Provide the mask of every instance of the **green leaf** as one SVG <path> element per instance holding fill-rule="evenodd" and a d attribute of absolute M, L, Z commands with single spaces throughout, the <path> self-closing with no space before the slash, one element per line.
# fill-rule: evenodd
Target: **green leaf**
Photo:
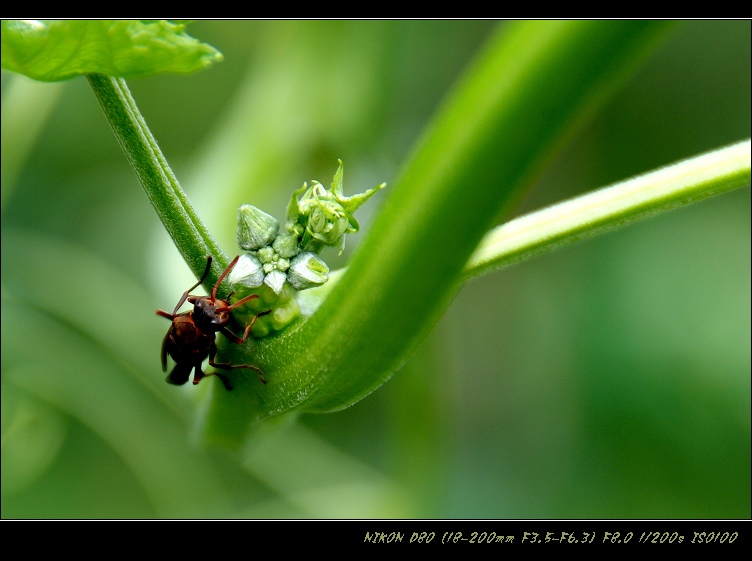
<path fill-rule="evenodd" d="M 120 77 L 139 77 L 161 73 L 190 73 L 201 70 L 222 59 L 222 55 L 210 45 L 200 42 L 184 32 L 185 24 L 161 20 L 142 21 L 137 20 L 2 20 L 2 69 L 17 72 L 37 80 L 51 82 L 69 79 L 80 75 L 94 73 Z"/>

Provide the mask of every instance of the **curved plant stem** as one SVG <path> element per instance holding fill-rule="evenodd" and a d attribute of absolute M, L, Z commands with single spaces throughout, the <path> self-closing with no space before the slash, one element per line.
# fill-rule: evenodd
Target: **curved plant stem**
<path fill-rule="evenodd" d="M 206 267 L 206 256 L 211 254 L 214 258 L 212 269 L 205 282 L 205 286 L 211 287 L 228 263 L 227 257 L 205 227 L 184 193 L 138 109 L 132 97 L 124 79 L 90 73 L 87 78 L 112 128 L 119 143 L 157 213 L 179 251 L 198 279 Z"/>
<path fill-rule="evenodd" d="M 444 310 L 457 289 L 466 262 L 499 213 L 508 210 L 557 143 L 599 105 L 619 85 L 668 28 L 666 22 L 560 21 L 554 22 L 515 22 L 504 27 L 488 46 L 441 109 L 394 187 L 389 189 L 389 199 L 343 277 L 318 310 L 306 322 L 274 339 L 243 347 L 229 345 L 222 350 L 235 363 L 252 363 L 261 366 L 269 383 L 262 387 L 252 377 L 234 376 L 235 392 L 212 392 L 198 419 L 206 439 L 238 446 L 253 419 L 295 410 L 323 412 L 345 408 L 377 388 L 397 370 Z"/>
<path fill-rule="evenodd" d="M 681 206 L 738 188 L 750 185 L 750 140 L 746 140 L 598 190 L 512 220 L 496 228 L 487 234 L 466 265 L 462 275 L 464 280 L 522 261 L 534 256 Z"/>
<path fill-rule="evenodd" d="M 751 153 L 752 147 L 749 139 L 733 145 L 708 152 L 663 168 L 611 185 L 554 205 L 518 217 L 495 228 L 486 234 L 464 268 L 461 278 L 463 282 L 548 252 L 710 197 L 750 185 Z M 332 273 L 329 282 L 321 287 L 304 292 L 299 296 L 305 314 L 310 315 L 321 305 L 345 271 L 339 270 Z"/>

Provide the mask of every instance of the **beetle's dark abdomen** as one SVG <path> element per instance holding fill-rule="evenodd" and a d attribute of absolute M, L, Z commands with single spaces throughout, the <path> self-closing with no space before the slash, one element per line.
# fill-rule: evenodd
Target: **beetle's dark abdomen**
<path fill-rule="evenodd" d="M 165 341 L 166 350 L 176 363 L 184 363 L 190 366 L 199 365 L 208 356 L 215 337 L 207 335 L 199 329 L 189 315 L 185 314 L 175 318 Z"/>
<path fill-rule="evenodd" d="M 193 364 L 177 363 L 174 368 L 166 378 L 166 382 L 175 385 L 182 385 L 187 382 L 193 368 Z"/>

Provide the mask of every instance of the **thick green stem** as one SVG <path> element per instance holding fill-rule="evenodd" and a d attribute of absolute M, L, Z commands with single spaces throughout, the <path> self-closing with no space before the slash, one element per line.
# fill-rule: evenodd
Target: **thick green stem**
<path fill-rule="evenodd" d="M 536 256 L 675 209 L 707 198 L 750 185 L 751 153 L 750 139 L 730 146 L 712 151 L 642 175 L 617 183 L 519 217 L 497 227 L 486 234 L 466 265 L 462 275 L 463 281 L 524 261 Z M 305 304 L 306 315 L 312 314 L 327 297 L 345 271 L 339 270 L 331 274 L 330 281 L 321 287 L 304 292 L 298 299 Z"/>
<path fill-rule="evenodd" d="M 456 290 L 467 260 L 499 214 L 508 210 L 557 142 L 606 98 L 654 45 L 666 28 L 666 22 L 558 21 L 554 22 L 518 22 L 507 25 L 489 45 L 439 113 L 395 186 L 388 188 L 388 200 L 348 270 L 318 311 L 298 328 L 275 339 L 240 349 L 233 345 L 224 349 L 234 363 L 249 362 L 261 366 L 269 383 L 261 388 L 248 377 L 235 376 L 236 392 L 214 392 L 214 402 L 207 403 L 203 423 L 211 439 L 237 444 L 248 428 L 242 421 L 292 410 L 329 411 L 345 408 L 377 388 L 395 372 L 444 310 Z"/>
<path fill-rule="evenodd" d="M 124 79 L 89 73 L 87 77 L 119 143 L 157 213 L 182 256 L 198 279 L 205 269 L 207 255 L 212 255 L 214 259 L 212 270 L 204 283 L 210 288 L 228 263 L 227 257 L 205 227 L 185 195 L 153 136 L 149 130 L 132 97 Z"/>

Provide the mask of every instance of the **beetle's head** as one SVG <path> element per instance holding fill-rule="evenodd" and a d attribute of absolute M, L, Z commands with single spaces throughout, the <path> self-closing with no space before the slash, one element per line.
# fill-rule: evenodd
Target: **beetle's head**
<path fill-rule="evenodd" d="M 209 296 L 205 296 L 196 299 L 194 303 L 193 318 L 199 328 L 206 333 L 212 333 L 217 331 L 229 322 L 230 316 L 230 312 L 227 302 L 220 300 L 213 301 Z"/>

